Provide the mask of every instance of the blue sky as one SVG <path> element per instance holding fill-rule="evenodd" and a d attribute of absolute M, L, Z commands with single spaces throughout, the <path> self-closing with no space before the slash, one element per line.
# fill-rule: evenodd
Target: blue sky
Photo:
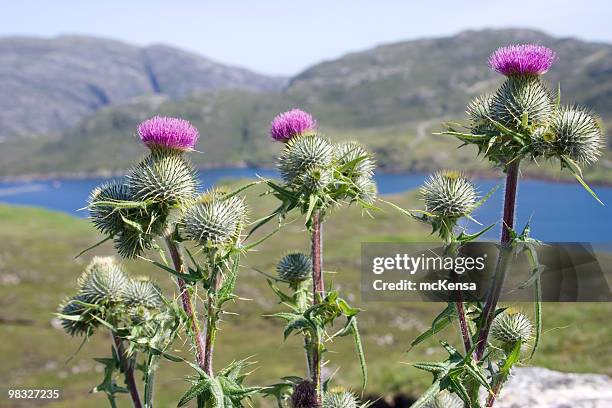
<path fill-rule="evenodd" d="M 0 35 L 54 36 L 61 34 L 82 34 L 109 37 L 141 45 L 164 43 L 196 52 L 222 62 L 243 66 L 263 73 L 290 75 L 323 60 L 335 58 L 351 51 L 361 50 L 380 44 L 416 38 L 449 35 L 463 30 L 490 27 L 519 27 L 538 28 L 555 35 L 612 42 L 612 3 L 605 0 L 482 1 L 478 0 L 371 0 L 319 0 L 295 1 L 257 0 L 248 1 L 230 0 L 221 1 L 191 0 L 160 1 L 156 0 L 51 0 L 0 0 Z"/>

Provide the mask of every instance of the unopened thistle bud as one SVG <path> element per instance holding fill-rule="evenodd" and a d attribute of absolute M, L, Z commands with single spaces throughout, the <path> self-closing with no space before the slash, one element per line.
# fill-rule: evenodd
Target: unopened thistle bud
<path fill-rule="evenodd" d="M 470 129 L 472 134 L 477 135 L 482 135 L 493 136 L 500 133 L 491 122 L 492 110 L 491 112 L 493 95 L 487 94 L 475 98 L 469 103 L 466 112 L 470 119 Z"/>
<path fill-rule="evenodd" d="M 148 309 L 159 309 L 164 303 L 160 288 L 154 283 L 147 279 L 132 279 L 129 283 L 125 290 L 125 301 L 128 306 L 142 306 Z"/>
<path fill-rule="evenodd" d="M 335 145 L 335 154 L 339 167 L 349 166 L 343 173 L 354 179 L 360 177 L 369 176 L 371 177 L 375 168 L 375 163 L 371 155 L 365 147 L 360 143 L 354 141 L 342 142 Z M 349 163 L 355 163 L 351 166 Z"/>
<path fill-rule="evenodd" d="M 510 314 L 506 312 L 503 312 L 494 319 L 491 326 L 491 333 L 494 338 L 503 343 L 512 344 L 520 340 L 521 342 L 525 343 L 531 339 L 533 332 L 533 326 L 531 322 L 524 314 L 520 313 Z"/>
<path fill-rule="evenodd" d="M 301 183 L 305 190 L 309 192 L 322 192 L 328 186 L 333 182 L 333 172 L 331 169 L 319 168 L 315 167 L 307 170 L 301 177 Z"/>
<path fill-rule="evenodd" d="M 436 396 L 425 405 L 425 408 L 464 408 L 464 402 L 455 394 L 444 390 L 439 392 Z"/>
<path fill-rule="evenodd" d="M 193 198 L 196 192 L 197 182 L 195 171 L 189 162 L 179 155 L 166 153 L 162 151 L 154 151 L 141 162 L 133 168 L 127 177 L 127 183 L 135 200 L 145 201 L 150 200 L 170 206 L 180 204 Z"/>
<path fill-rule="evenodd" d="M 138 127 L 138 133 L 143 143 L 153 151 L 158 150 L 168 150 L 180 152 L 190 151 L 194 148 L 199 136 L 197 129 L 189 122 L 185 120 L 176 118 L 156 116 L 141 123 Z"/>
<path fill-rule="evenodd" d="M 553 119 L 550 130 L 553 136 L 551 143 L 551 148 L 557 156 L 566 155 L 578 163 L 591 164 L 595 162 L 599 159 L 604 141 L 602 129 L 596 119 L 587 109 L 579 107 L 562 107 Z"/>
<path fill-rule="evenodd" d="M 82 303 L 89 303 L 81 296 L 77 296 L 75 297 L 65 299 L 59 307 L 58 313 L 69 317 L 78 318 L 78 320 L 69 319 L 64 317 L 59 317 L 63 329 L 71 336 L 89 335 L 95 328 L 98 324 L 98 321 L 88 312 L 88 308 Z"/>
<path fill-rule="evenodd" d="M 345 391 L 343 392 L 328 392 L 324 394 L 322 408 L 358 408 L 358 403 L 357 398 L 350 392 Z"/>
<path fill-rule="evenodd" d="M 299 109 L 291 109 L 293 110 L 281 113 L 275 117 L 271 123 L 270 132 L 271 137 L 276 141 L 287 142 L 297 136 L 314 133 L 316 126 L 316 122 L 310 114 Z"/>
<path fill-rule="evenodd" d="M 210 245 L 214 246 L 227 244 L 237 239 L 242 231 L 243 224 L 246 218 L 247 212 L 247 208 L 243 199 L 236 196 L 226 198 L 214 191 L 203 195 L 199 202 L 189 207 L 185 212 L 183 217 L 184 233 L 187 238 L 206 246 Z"/>
<path fill-rule="evenodd" d="M 118 203 L 122 201 L 131 201 L 130 189 L 121 182 L 113 181 L 95 188 L 91 193 L 88 201 L 89 217 L 96 228 L 104 234 L 111 235 L 115 235 L 122 231 L 124 225 L 123 216 L 130 210 L 121 210 L 112 203 Z"/>
<path fill-rule="evenodd" d="M 112 257 L 95 257 L 78 280 L 80 288 L 79 296 L 87 302 L 92 304 L 111 303 L 117 303 L 123 301 L 126 288 L 128 287 L 129 279 L 125 273 Z"/>
<path fill-rule="evenodd" d="M 377 186 L 372 176 L 361 176 L 354 180 L 354 187 L 357 193 L 356 198 L 358 198 L 369 204 L 373 204 L 376 199 L 378 193 Z"/>
<path fill-rule="evenodd" d="M 470 213 L 475 208 L 477 196 L 475 189 L 472 183 L 465 177 L 461 173 L 449 171 L 444 171 L 433 174 L 423 185 L 420 190 L 422 196 L 425 203 L 425 209 L 432 214 L 443 217 L 456 218 L 464 216 Z"/>
<path fill-rule="evenodd" d="M 289 283 L 293 283 L 306 280 L 311 277 L 312 266 L 312 262 L 310 257 L 302 253 L 290 253 L 283 257 L 278 263 L 276 269 L 278 278 Z"/>
<path fill-rule="evenodd" d="M 329 168 L 333 160 L 333 148 L 331 144 L 327 139 L 317 135 L 304 135 L 290 140 L 285 147 L 279 159 L 278 166 L 282 179 L 288 183 L 295 181 L 305 174 L 307 170 L 314 168 Z"/>

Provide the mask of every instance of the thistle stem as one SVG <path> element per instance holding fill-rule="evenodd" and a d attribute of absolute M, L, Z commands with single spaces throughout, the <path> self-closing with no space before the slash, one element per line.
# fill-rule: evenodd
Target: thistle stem
<path fill-rule="evenodd" d="M 207 324 L 206 328 L 205 351 L 204 370 L 209 376 L 213 377 L 213 361 L 214 345 L 216 337 L 217 327 L 217 320 L 215 306 L 215 297 L 209 294 L 207 301 Z M 214 295 L 218 292 L 221 285 L 221 272 L 215 269 L 212 284 L 212 288 Z"/>
<path fill-rule="evenodd" d="M 466 353 L 472 348 L 471 337 L 467 321 L 464 304 L 462 301 L 456 301 L 455 306 L 458 314 L 461 332 L 464 345 Z"/>
<path fill-rule="evenodd" d="M 125 382 L 129 392 L 132 403 L 134 408 L 142 408 L 141 400 L 134 376 L 134 367 L 127 359 L 125 349 L 122 341 L 116 334 L 112 333 L 113 346 L 119 360 L 120 365 L 125 377 Z"/>
<path fill-rule="evenodd" d="M 506 178 L 502 229 L 501 240 L 501 252 L 499 256 L 496 270 L 492 286 L 489 291 L 484 307 L 481 328 L 479 334 L 475 357 L 477 361 L 481 360 L 485 352 L 489 333 L 504 282 L 510 263 L 510 258 L 511 231 L 514 227 L 514 221 L 520 160 L 516 160 L 508 165 L 506 173 Z"/>
<path fill-rule="evenodd" d="M 205 364 L 205 346 L 198 323 L 197 316 L 185 281 L 181 278 L 177 278 L 178 285 L 181 295 L 182 306 L 185 312 L 190 319 L 192 335 L 196 351 L 196 359 L 200 367 L 204 370 Z M 165 240 L 176 271 L 178 273 L 185 273 L 186 267 L 178 244 L 168 235 L 166 235 Z"/>
<path fill-rule="evenodd" d="M 324 279 L 322 271 L 322 224 L 319 211 L 317 211 L 312 216 L 311 247 L 312 268 L 313 288 L 313 304 L 318 304 L 325 295 Z M 316 338 L 311 339 L 313 347 L 311 356 L 312 362 L 311 372 L 312 376 L 312 380 L 317 392 L 319 400 L 322 400 L 322 383 L 321 379 L 322 357 L 322 349 L 323 347 L 320 336 L 316 336 Z"/>
<path fill-rule="evenodd" d="M 145 408 L 153 408 L 153 395 L 155 378 L 155 374 L 158 357 L 150 353 L 149 354 L 145 368 L 144 381 L 144 400 Z"/>

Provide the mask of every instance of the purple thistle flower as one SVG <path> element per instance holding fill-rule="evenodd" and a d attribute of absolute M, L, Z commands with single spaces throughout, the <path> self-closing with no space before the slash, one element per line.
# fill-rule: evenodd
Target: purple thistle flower
<path fill-rule="evenodd" d="M 524 44 L 520 45 L 512 45 L 499 48 L 489 57 L 489 66 L 496 71 L 506 76 L 519 75 L 540 75 L 546 73 L 553 63 L 555 59 L 555 53 L 550 49 L 543 46 L 531 44 Z"/>
<path fill-rule="evenodd" d="M 139 124 L 138 129 L 138 134 L 145 145 L 151 149 L 162 148 L 183 151 L 192 151 L 199 137 L 198 130 L 189 122 L 185 120 L 177 118 L 155 116 Z"/>
<path fill-rule="evenodd" d="M 287 142 L 294 137 L 314 130 L 317 124 L 312 115 L 299 109 L 292 109 L 292 110 L 278 114 L 271 123 L 270 134 L 275 141 Z"/>

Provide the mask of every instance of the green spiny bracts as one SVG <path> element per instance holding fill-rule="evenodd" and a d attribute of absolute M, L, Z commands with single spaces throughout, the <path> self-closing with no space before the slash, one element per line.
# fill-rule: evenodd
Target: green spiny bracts
<path fill-rule="evenodd" d="M 349 176 L 353 179 L 356 179 L 360 177 L 370 177 L 373 175 L 375 168 L 375 163 L 372 156 L 362 144 L 354 141 L 349 141 L 347 142 L 342 142 L 335 145 L 335 156 L 340 168 L 347 166 L 349 167 L 343 171 L 344 175 Z M 354 165 L 350 165 L 353 161 Z"/>
<path fill-rule="evenodd" d="M 350 392 L 345 391 L 343 392 L 328 392 L 324 394 L 322 408 L 358 408 L 358 403 L 357 398 Z"/>
<path fill-rule="evenodd" d="M 238 239 L 242 232 L 242 228 L 246 218 L 247 212 L 247 208 L 243 199 L 236 196 L 226 198 L 216 190 L 203 195 L 198 202 L 188 207 L 185 212 L 182 220 L 184 235 L 189 239 L 206 246 L 214 246 L 227 244 Z"/>
<path fill-rule="evenodd" d="M 529 132 L 539 126 L 548 124 L 555 110 L 555 104 L 554 99 L 550 92 L 544 85 L 539 77 L 531 75 L 524 75 L 520 76 L 515 75 L 508 77 L 492 98 L 490 110 L 492 119 L 511 129 L 521 133 Z M 524 121 L 525 117 L 527 120 L 526 124 Z"/>
<path fill-rule="evenodd" d="M 165 150 L 154 151 L 141 162 L 133 168 L 127 178 L 127 183 L 135 200 L 146 201 L 151 201 L 169 206 L 180 204 L 192 199 L 195 195 L 198 183 L 194 169 L 188 161 L 180 154 L 175 154 Z"/>
<path fill-rule="evenodd" d="M 436 395 L 432 400 L 427 403 L 426 408 L 464 408 L 464 404 L 462 400 L 458 396 L 453 393 L 443 390 Z"/>
<path fill-rule="evenodd" d="M 322 192 L 332 183 L 333 179 L 333 171 L 330 169 L 314 167 L 307 170 L 305 172 L 300 178 L 301 184 L 306 191 L 314 193 L 318 192 Z"/>
<path fill-rule="evenodd" d="M 567 155 L 573 160 L 579 163 L 590 164 L 596 162 L 599 158 L 604 141 L 602 129 L 597 120 L 588 109 L 580 107 L 562 107 L 555 116 L 551 124 L 550 129 L 551 136 L 545 141 L 549 142 L 551 152 L 558 156 Z"/>
<path fill-rule="evenodd" d="M 290 253 L 283 257 L 278 263 L 276 268 L 278 279 L 292 283 L 306 280 L 311 278 L 312 262 L 310 257 L 302 253 Z"/>
<path fill-rule="evenodd" d="M 129 209 L 122 209 L 112 204 L 132 200 L 131 191 L 125 184 L 116 181 L 112 181 L 95 188 L 91 193 L 88 201 L 89 217 L 96 228 L 104 234 L 111 235 L 115 235 L 121 232 L 124 227 L 124 222 L 123 217 L 129 218 L 139 210 Z"/>
<path fill-rule="evenodd" d="M 111 303 L 112 304 L 122 302 L 124 299 L 125 291 L 129 283 L 129 279 L 120 266 L 116 264 L 112 257 L 95 257 L 78 280 L 80 288 L 79 296 L 88 303 L 95 304 Z"/>
<path fill-rule="evenodd" d="M 358 198 L 369 204 L 373 204 L 376 199 L 378 193 L 377 186 L 375 182 L 371 176 L 363 176 L 355 179 L 353 183 L 356 191 L 356 198 Z"/>
<path fill-rule="evenodd" d="M 533 326 L 531 322 L 524 314 L 520 313 L 511 314 L 504 312 L 495 317 L 491 326 L 491 333 L 494 338 L 501 342 L 508 344 L 512 344 L 520 340 L 520 341 L 524 343 L 530 340 L 533 334 Z"/>
<path fill-rule="evenodd" d="M 84 303 L 89 303 L 80 295 L 75 297 L 65 299 L 59 307 L 58 314 L 80 319 L 74 320 L 59 316 L 60 321 L 63 328 L 70 336 L 90 335 L 98 324 L 98 321 L 94 318 L 89 309 Z"/>
<path fill-rule="evenodd" d="M 472 134 L 475 135 L 494 136 L 500 133 L 491 121 L 491 111 L 492 107 L 493 95 L 485 94 L 486 95 L 479 96 L 473 99 L 468 105 L 466 113 L 468 114 L 470 121 L 470 129 Z"/>
<path fill-rule="evenodd" d="M 127 259 L 133 259 L 143 254 L 147 250 L 151 249 L 153 246 L 153 236 L 149 234 L 145 234 L 137 231 L 124 231 L 114 237 L 114 246 L 120 256 Z"/>
<path fill-rule="evenodd" d="M 441 217 L 457 218 L 467 215 L 475 208 L 477 196 L 474 186 L 469 180 L 460 173 L 451 171 L 444 171 L 433 174 L 420 189 L 425 205 L 426 211 Z"/>
<path fill-rule="evenodd" d="M 128 306 L 143 306 L 149 309 L 158 309 L 164 305 L 163 298 L 161 294 L 161 289 L 154 283 L 147 279 L 132 279 L 125 290 L 125 301 Z"/>
<path fill-rule="evenodd" d="M 282 179 L 287 183 L 291 183 L 297 180 L 306 173 L 307 170 L 314 168 L 329 168 L 333 162 L 334 154 L 334 150 L 332 145 L 326 138 L 313 134 L 307 134 L 292 138 L 286 145 L 282 153 L 279 158 L 278 166 Z"/>

